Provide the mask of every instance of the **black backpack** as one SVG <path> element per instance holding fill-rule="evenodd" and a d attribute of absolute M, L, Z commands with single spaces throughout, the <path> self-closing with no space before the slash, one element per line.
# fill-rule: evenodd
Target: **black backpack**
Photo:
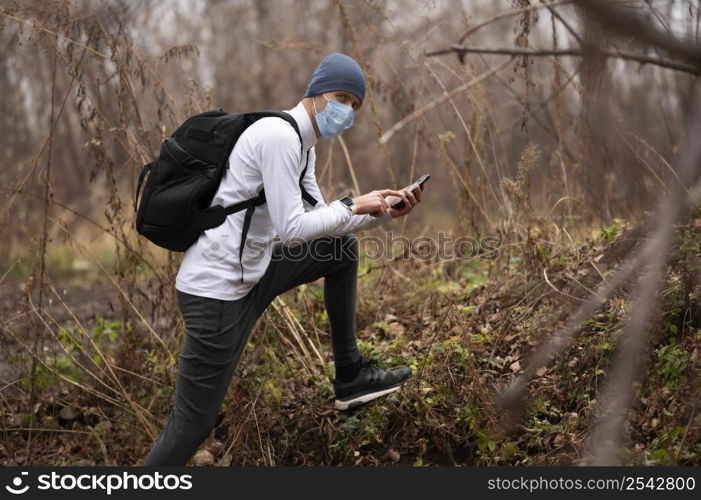
<path fill-rule="evenodd" d="M 190 117 L 169 137 L 161 144 L 160 153 L 154 161 L 144 166 L 139 177 L 135 198 L 136 228 L 139 233 L 157 245 L 173 251 L 184 251 L 197 241 L 202 231 L 221 225 L 230 214 L 246 210 L 239 253 L 241 259 L 252 215 L 256 207 L 265 203 L 265 194 L 262 188 L 257 197 L 225 207 L 219 205 L 209 206 L 217 190 L 235 143 L 243 132 L 258 119 L 265 117 L 278 117 L 290 123 L 302 141 L 297 124 L 288 113 L 272 111 L 230 114 L 218 109 Z M 313 206 L 318 202 L 301 185 L 308 168 L 305 164 L 299 182 L 303 198 Z M 150 173 L 146 182 L 140 204 L 139 196 L 146 173 Z"/>

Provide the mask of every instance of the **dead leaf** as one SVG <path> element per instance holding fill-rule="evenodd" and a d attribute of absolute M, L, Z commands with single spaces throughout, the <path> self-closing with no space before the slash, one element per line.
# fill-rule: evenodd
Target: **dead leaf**
<path fill-rule="evenodd" d="M 396 322 L 389 323 L 388 330 L 388 331 L 391 335 L 398 336 L 403 335 L 405 330 L 404 326 L 400 323 Z"/>
<path fill-rule="evenodd" d="M 210 452 L 214 455 L 216 455 L 221 451 L 225 444 L 218 440 L 214 440 L 209 444 L 208 448 Z"/>
<path fill-rule="evenodd" d="M 563 434 L 557 434 L 554 439 L 552 444 L 556 447 L 560 447 L 561 446 L 565 443 L 566 439 L 565 435 Z"/>
<path fill-rule="evenodd" d="M 59 417 L 67 421 L 73 420 L 77 417 L 77 413 L 75 409 L 73 407 L 69 406 L 65 406 L 60 410 Z"/>
<path fill-rule="evenodd" d="M 193 460 L 193 465 L 198 466 L 211 466 L 214 462 L 214 458 L 211 452 L 207 450 L 201 450 L 193 457 L 192 462 Z"/>

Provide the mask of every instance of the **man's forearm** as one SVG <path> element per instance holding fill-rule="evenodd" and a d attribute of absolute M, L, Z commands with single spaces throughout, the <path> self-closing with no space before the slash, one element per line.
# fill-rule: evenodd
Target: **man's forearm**
<path fill-rule="evenodd" d="M 387 213 L 381 217 L 374 217 L 368 214 L 360 215 L 354 215 L 348 222 L 337 229 L 337 234 L 353 233 L 362 230 L 370 229 L 392 220 L 391 214 Z"/>

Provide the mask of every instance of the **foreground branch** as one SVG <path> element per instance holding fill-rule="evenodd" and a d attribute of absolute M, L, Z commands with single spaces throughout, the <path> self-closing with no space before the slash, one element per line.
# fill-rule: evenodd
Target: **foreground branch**
<path fill-rule="evenodd" d="M 682 41 L 652 25 L 641 16 L 629 8 L 622 8 L 609 0 L 576 0 L 577 5 L 591 13 L 601 25 L 611 31 L 626 36 L 631 36 L 644 43 L 661 48 L 678 57 L 684 58 L 695 64 L 701 61 L 701 47 L 690 40 Z"/>

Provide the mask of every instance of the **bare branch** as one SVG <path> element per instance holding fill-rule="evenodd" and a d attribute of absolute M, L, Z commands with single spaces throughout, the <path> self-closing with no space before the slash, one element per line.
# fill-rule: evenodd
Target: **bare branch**
<path fill-rule="evenodd" d="M 582 38 L 566 20 L 562 16 L 556 9 L 554 9 L 552 4 L 547 4 L 542 0 L 541 3 L 547 8 L 551 15 L 560 21 L 565 28 L 576 40 L 581 46 L 584 43 Z"/>
<path fill-rule="evenodd" d="M 459 38 L 458 43 L 463 43 L 466 38 L 480 29 L 488 25 L 505 18 L 516 16 L 520 14 L 544 8 L 550 9 L 553 7 L 565 4 L 571 4 L 575 0 L 562 0 L 549 3 L 543 3 L 517 9 L 501 13 L 482 22 L 471 28 Z"/>
<path fill-rule="evenodd" d="M 509 48 L 498 48 L 492 49 L 488 48 L 468 47 L 458 45 L 454 45 L 449 48 L 436 51 L 424 54 L 429 57 L 451 53 L 457 53 L 461 55 L 469 53 L 482 54 L 507 55 L 512 57 L 521 56 L 533 56 L 537 57 L 550 56 L 562 56 L 585 57 L 595 54 L 599 54 L 603 56 L 638 62 L 642 64 L 651 64 L 657 66 L 697 75 L 701 74 L 701 67 L 697 65 L 692 65 L 668 59 L 651 57 L 643 54 L 637 54 L 625 51 L 604 49 L 593 51 L 578 49 L 550 49 L 536 50 Z"/>

